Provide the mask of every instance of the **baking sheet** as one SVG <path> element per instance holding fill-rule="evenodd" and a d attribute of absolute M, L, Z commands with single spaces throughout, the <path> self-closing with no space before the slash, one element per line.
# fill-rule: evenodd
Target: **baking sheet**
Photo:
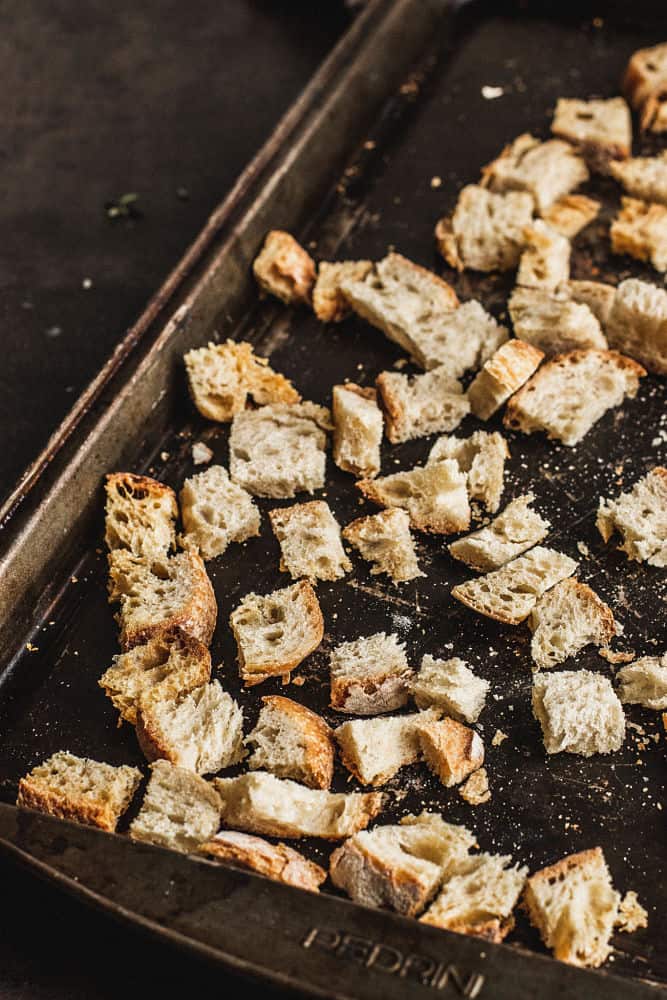
<path fill-rule="evenodd" d="M 334 725 L 345 719 L 328 710 L 328 652 L 339 642 L 381 630 L 397 632 L 407 644 L 410 662 L 416 666 L 424 653 L 462 656 L 492 685 L 478 728 L 485 740 L 492 801 L 475 809 L 433 780 L 423 764 L 406 768 L 389 783 L 390 801 L 383 822 L 429 807 L 473 828 L 482 849 L 509 853 L 533 869 L 588 846 L 602 845 L 619 890 L 635 889 L 649 912 L 649 930 L 615 938 L 617 950 L 608 971 L 667 983 L 664 900 L 664 737 L 659 735 L 658 714 L 628 707 L 629 734 L 620 753 L 586 760 L 562 754 L 547 760 L 530 707 L 529 631 L 507 628 L 474 615 L 452 599 L 448 591 L 471 573 L 447 557 L 444 539 L 419 537 L 419 558 L 427 578 L 399 586 L 384 583 L 353 555 L 354 572 L 342 582 L 317 584 L 326 625 L 325 642 L 292 676 L 305 679 L 302 686 L 271 681 L 249 692 L 239 688 L 228 615 L 250 589 L 266 593 L 291 581 L 278 571 L 278 548 L 265 515 L 260 537 L 208 564 L 220 610 L 212 648 L 216 674 L 242 705 L 248 732 L 255 721 L 260 695 L 280 692 L 312 706 Z M 453 275 L 434 252 L 432 232 L 436 219 L 454 205 L 459 187 L 478 178 L 480 168 L 522 130 L 545 136 L 557 96 L 614 96 L 626 60 L 633 49 L 660 41 L 664 34 L 605 23 L 518 18 L 478 4 L 458 14 L 454 33 L 446 32 L 434 63 L 430 57 L 395 95 L 302 237 L 319 257 L 380 257 L 391 247 L 451 279 L 462 298 L 476 296 L 502 319 L 512 277 Z M 598 496 L 617 494 L 666 457 L 667 426 L 664 383 L 651 376 L 644 380 L 637 399 L 606 415 L 575 450 L 546 442 L 542 436 L 508 435 L 511 451 L 502 504 L 531 488 L 554 529 L 547 542 L 580 560 L 580 574 L 612 607 L 626 630 L 618 646 L 644 656 L 666 648 L 664 572 L 629 562 L 599 538 L 593 526 Z M 0 684 L 1 786 L 4 797 L 12 798 L 21 773 L 62 747 L 116 764 L 142 762 L 131 727 L 116 728 L 116 713 L 96 683 L 117 649 L 115 627 L 106 596 L 101 491 L 100 513 L 90 551 L 22 656 L 4 673 Z M 331 385 L 348 377 L 366 385 L 401 357 L 401 351 L 356 317 L 338 326 L 323 326 L 305 311 L 287 309 L 268 300 L 256 305 L 239 330 L 311 399 L 328 404 Z M 190 459 L 191 442 L 203 439 L 226 465 L 228 430 L 201 421 L 190 406 L 181 372 L 169 433 L 155 448 L 157 459 L 147 471 L 176 487 L 195 470 Z M 620 194 L 613 183 L 597 178 L 582 190 L 605 199 L 605 215 L 576 240 L 572 277 L 619 281 L 630 274 L 657 280 L 650 268 L 606 254 L 605 229 Z M 324 497 L 342 524 L 372 509 L 358 500 L 352 479 L 329 462 Z M 383 449 L 383 473 L 409 467 L 427 456 L 432 438 Z M 507 943 L 544 950 L 522 915 Z M 590 648 L 575 663 L 612 677 L 611 666 Z M 309 856 L 323 862 L 330 850 L 315 842 L 303 844 Z M 339 766 L 333 787 L 348 790 L 357 786 Z M 484 85 L 503 88 L 503 97 L 487 101 L 480 92 Z M 469 434 L 480 424 L 469 417 L 456 433 Z M 501 746 L 490 745 L 497 728 L 509 735 Z M 281 502 L 259 500 L 262 514 Z M 653 148 L 651 141 L 635 145 L 635 151 Z"/>

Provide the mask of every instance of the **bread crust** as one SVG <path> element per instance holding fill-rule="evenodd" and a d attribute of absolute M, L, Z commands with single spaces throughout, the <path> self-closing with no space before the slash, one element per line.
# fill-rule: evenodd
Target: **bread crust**
<path fill-rule="evenodd" d="M 317 279 L 313 291 L 313 309 L 318 319 L 323 322 L 340 322 L 348 315 L 350 308 L 344 295 L 339 286 L 340 280 L 364 280 L 373 267 L 373 262 L 366 260 L 357 261 L 329 262 L 319 262 Z"/>
<path fill-rule="evenodd" d="M 234 831 L 223 831 L 199 848 L 199 853 L 244 869 L 250 870 L 276 881 L 295 886 L 308 891 L 318 892 L 320 884 L 327 879 L 327 872 L 284 843 L 272 844 L 257 836 Z"/>
<path fill-rule="evenodd" d="M 288 304 L 303 302 L 309 304 L 311 300 L 313 286 L 316 279 L 316 268 L 313 259 L 291 234 L 281 230 L 271 230 L 267 235 L 261 251 L 253 263 L 253 272 L 261 287 Z"/>
<path fill-rule="evenodd" d="M 420 745 L 427 763 L 445 787 L 451 787 L 462 782 L 482 765 L 484 760 L 484 749 L 481 739 L 475 731 L 451 718 L 418 724 L 417 731 Z"/>
<path fill-rule="evenodd" d="M 389 907 L 407 917 L 416 917 L 427 904 L 437 889 L 437 882 L 428 893 L 421 879 L 404 868 L 397 871 L 395 867 L 385 862 L 355 838 L 351 838 L 331 854 L 329 871 L 332 881 L 337 887 L 347 889 L 347 878 L 344 869 L 363 870 L 365 877 L 377 887 L 377 895 L 388 895 Z M 364 902 L 359 897 L 357 902 Z"/>
<path fill-rule="evenodd" d="M 638 50 L 632 55 L 626 68 L 622 82 L 622 89 L 632 107 L 640 112 L 640 125 L 642 130 L 652 129 L 656 131 L 663 131 L 665 126 L 660 113 L 661 104 L 667 96 L 667 42 L 655 46 Z M 656 58 L 660 60 L 665 59 L 665 67 L 655 80 L 645 67 L 648 61 Z"/>
<path fill-rule="evenodd" d="M 307 775 L 301 780 L 311 788 L 328 789 L 332 783 L 334 764 L 334 741 L 333 730 L 319 715 L 302 704 L 280 695 L 269 695 L 262 698 L 263 704 L 274 708 L 289 718 L 300 730 L 306 757 Z"/>
<path fill-rule="evenodd" d="M 512 394 L 518 390 L 534 373 L 544 359 L 544 353 L 532 345 L 514 337 L 502 345 L 484 365 L 471 384 L 468 391 L 472 412 L 481 419 L 486 420 L 495 413 Z"/>

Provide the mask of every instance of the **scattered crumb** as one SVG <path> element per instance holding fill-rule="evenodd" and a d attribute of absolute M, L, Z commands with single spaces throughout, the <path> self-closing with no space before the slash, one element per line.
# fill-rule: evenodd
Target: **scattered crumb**
<path fill-rule="evenodd" d="M 491 100 L 499 98 L 504 95 L 504 91 L 503 87 L 497 86 L 484 85 L 481 89 L 481 96 L 487 100 Z"/>
<path fill-rule="evenodd" d="M 636 655 L 635 651 L 614 651 L 607 647 L 598 648 L 598 654 L 607 661 L 612 664 L 627 663 L 631 662 L 635 659 Z"/>
<path fill-rule="evenodd" d="M 433 176 L 430 182 L 430 186 L 435 189 L 440 188 L 442 184 L 442 179 L 438 176 Z"/>
<path fill-rule="evenodd" d="M 160 454 L 160 457 L 163 462 L 167 462 L 168 461 L 170 457 L 170 453 L 166 451 L 162 451 Z"/>
<path fill-rule="evenodd" d="M 82 282 L 82 289 L 87 290 L 91 289 L 93 284 L 91 279 L 89 278 L 84 278 Z"/>
<path fill-rule="evenodd" d="M 491 741 L 491 746 L 499 746 L 508 738 L 508 734 L 499 729 L 495 733 Z"/>
<path fill-rule="evenodd" d="M 581 555 L 587 558 L 590 557 L 590 550 L 587 544 L 582 541 L 577 541 L 577 548 Z"/>
<path fill-rule="evenodd" d="M 72 575 L 70 579 L 70 582 L 74 584 L 78 583 L 78 577 L 74 575 Z"/>
<path fill-rule="evenodd" d="M 485 768 L 481 767 L 471 775 L 463 785 L 459 789 L 460 796 L 470 805 L 475 806 L 485 803 L 490 799 L 491 795 L 488 784 L 488 776 Z"/>
<path fill-rule="evenodd" d="M 628 891 L 621 901 L 619 908 L 618 921 L 617 925 L 619 930 L 627 933 L 631 933 L 639 928 L 648 926 L 648 916 L 647 911 L 643 908 L 639 902 L 635 891 Z"/>
<path fill-rule="evenodd" d="M 34 652 L 38 651 L 38 647 L 29 642 L 27 642 L 25 647 L 28 652 Z"/>
<path fill-rule="evenodd" d="M 192 456 L 192 460 L 195 465 L 207 464 L 213 459 L 213 452 L 203 441 L 197 441 L 193 443 L 191 450 Z"/>
<path fill-rule="evenodd" d="M 305 678 L 302 676 L 297 676 L 292 679 L 292 684 L 296 686 L 302 686 L 305 682 Z"/>

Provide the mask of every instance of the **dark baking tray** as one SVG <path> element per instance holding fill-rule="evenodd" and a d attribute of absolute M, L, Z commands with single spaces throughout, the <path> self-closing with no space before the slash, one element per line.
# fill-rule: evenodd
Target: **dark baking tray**
<path fill-rule="evenodd" d="M 557 96 L 613 95 L 630 52 L 664 38 L 667 22 L 580 11 L 572 17 L 483 2 L 460 8 L 422 0 L 378 0 L 367 7 L 218 213 L 3 511 L 1 570 L 0 790 L 12 802 L 20 774 L 59 748 L 116 763 L 142 762 L 131 728 L 117 728 L 115 712 L 96 684 L 117 649 L 115 628 L 105 596 L 101 478 L 111 468 L 146 470 L 176 487 L 191 473 L 190 444 L 204 439 L 226 464 L 228 430 L 201 421 L 188 401 L 180 358 L 186 348 L 229 335 L 250 339 L 313 400 L 327 403 L 331 385 L 348 377 L 367 385 L 401 355 L 381 334 L 353 318 L 336 327 L 319 325 L 309 313 L 258 300 L 248 267 L 267 228 L 278 225 L 298 233 L 318 257 L 381 257 L 390 246 L 452 279 L 462 297 L 476 296 L 502 318 L 512 277 L 452 275 L 435 256 L 433 224 L 505 143 L 523 130 L 545 136 Z M 260 694 L 283 691 L 339 722 L 327 708 L 327 654 L 337 642 L 383 629 L 400 633 L 414 662 L 425 652 L 462 655 L 491 681 L 493 691 L 481 720 L 493 799 L 475 810 L 435 783 L 423 767 L 405 768 L 391 783 L 387 821 L 429 806 L 475 829 L 481 848 L 509 853 L 533 870 L 570 852 L 601 844 L 619 889 L 635 888 L 649 910 L 649 929 L 617 938 L 609 975 L 575 971 L 547 959 L 535 933 L 521 915 L 507 945 L 491 946 L 322 895 L 319 899 L 246 875 L 3 807 L 0 813 L 0 840 L 48 876 L 118 914 L 245 969 L 327 996 L 417 995 L 434 988 L 494 997 L 633 996 L 667 981 L 664 899 L 664 742 L 658 735 L 657 714 L 631 708 L 626 747 L 612 758 L 545 757 L 530 707 L 529 633 L 478 618 L 451 600 L 450 588 L 469 574 L 445 555 L 443 539 L 419 539 L 419 555 L 428 577 L 397 588 L 383 584 L 359 561 L 346 581 L 317 587 L 327 625 L 324 643 L 294 675 L 306 679 L 302 686 L 266 682 Z M 593 526 L 598 496 L 617 492 L 665 458 L 665 384 L 651 376 L 644 380 L 637 399 L 606 415 L 575 450 L 534 437 L 509 435 L 511 455 L 503 503 L 531 487 L 553 525 L 550 542 L 580 560 L 580 574 L 611 604 L 626 629 L 620 645 L 650 654 L 666 646 L 664 573 L 633 563 L 602 543 Z M 261 537 L 208 564 L 220 607 L 213 652 L 222 682 L 241 701 L 249 729 L 257 715 L 258 692 L 239 689 L 227 616 L 247 591 L 269 591 L 289 581 L 278 570 L 278 550 L 265 517 Z M 577 239 L 572 274 L 616 281 L 630 273 L 656 280 L 648 268 L 606 253 L 605 226 L 619 198 L 614 184 L 597 178 L 588 189 L 605 202 L 604 216 Z M 446 979 L 416 961 L 391 975 L 367 959 L 374 942 L 464 970 Z M 350 478 L 329 463 L 324 495 L 343 524 L 362 511 Z M 383 451 L 384 471 L 422 461 L 432 442 L 422 440 Z M 612 676 L 610 666 L 591 649 L 576 664 Z M 265 917 L 271 935 L 265 950 L 247 944 Z M 320 843 L 304 843 L 308 855 L 322 862 L 329 852 Z M 484 100 L 484 84 L 503 87 L 501 99 Z M 189 889 L 183 896 L 166 889 L 170 878 Z M 500 747 L 490 745 L 496 728 L 509 735 Z M 352 787 L 340 768 L 334 787 Z M 460 433 L 478 426 L 469 418 Z M 264 513 L 276 503 L 259 501 Z"/>

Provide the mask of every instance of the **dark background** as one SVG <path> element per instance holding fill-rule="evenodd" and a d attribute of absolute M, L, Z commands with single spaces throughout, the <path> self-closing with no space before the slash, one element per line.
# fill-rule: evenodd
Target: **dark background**
<path fill-rule="evenodd" d="M 0 146 L 2 237 L 0 244 L 0 428 L 0 503 L 39 451 L 243 169 L 343 31 L 350 17 L 343 3 L 290 0 L 146 0 L 142 3 L 54 0 L 46 4 L 27 0 L 12 12 L 0 13 L 0 114 L 3 124 Z M 90 1000 L 158 996 L 163 1000 L 190 994 L 236 996 L 247 984 L 117 926 L 0 860 L 0 999 L 8 1000 Z M 142 218 L 110 220 L 105 205 L 132 191 Z M 263 996 L 279 995 L 261 986 Z"/>

